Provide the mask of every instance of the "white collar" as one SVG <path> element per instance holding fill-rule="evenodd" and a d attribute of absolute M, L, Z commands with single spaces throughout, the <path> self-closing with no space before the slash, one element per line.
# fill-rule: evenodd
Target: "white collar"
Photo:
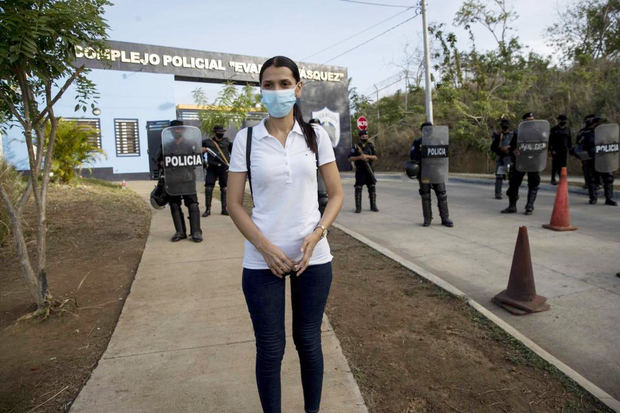
<path fill-rule="evenodd" d="M 254 127 L 253 131 L 254 130 L 253 134 L 258 140 L 262 139 L 267 136 L 271 136 L 267 130 L 265 124 L 266 118 Z M 298 122 L 295 119 L 294 125 L 291 131 L 303 136 L 303 132 Z"/>

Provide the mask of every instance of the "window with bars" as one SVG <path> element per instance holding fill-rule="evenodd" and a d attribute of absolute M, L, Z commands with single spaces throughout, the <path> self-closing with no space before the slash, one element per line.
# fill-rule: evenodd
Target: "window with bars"
<path fill-rule="evenodd" d="M 138 119 L 114 119 L 115 129 L 116 152 L 118 156 L 140 156 L 139 138 Z"/>
<path fill-rule="evenodd" d="M 100 122 L 100 118 L 62 118 L 66 121 L 76 122 L 79 127 L 90 128 L 97 130 L 97 135 L 89 138 L 91 144 L 95 146 L 100 149 L 102 148 L 102 143 Z"/>

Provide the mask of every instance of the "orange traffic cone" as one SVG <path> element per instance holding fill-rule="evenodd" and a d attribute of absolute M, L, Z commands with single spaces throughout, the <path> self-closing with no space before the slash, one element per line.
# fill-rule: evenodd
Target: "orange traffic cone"
<path fill-rule="evenodd" d="M 553 210 L 550 224 L 544 224 L 543 227 L 549 229 L 557 231 L 572 231 L 577 230 L 577 227 L 572 227 L 570 224 L 570 217 L 568 201 L 568 191 L 567 172 L 566 167 L 562 167 Z"/>
<path fill-rule="evenodd" d="M 523 226 L 519 228 L 518 236 L 514 252 L 512 265 L 508 283 L 507 289 L 496 295 L 492 300 L 496 304 L 513 314 L 520 315 L 548 310 L 551 307 L 546 303 L 546 297 L 536 295 L 530 251 L 527 227 Z"/>

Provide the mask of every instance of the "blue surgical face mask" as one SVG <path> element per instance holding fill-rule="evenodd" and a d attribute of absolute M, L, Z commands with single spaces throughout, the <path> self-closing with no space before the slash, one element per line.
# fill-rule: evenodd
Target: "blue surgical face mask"
<path fill-rule="evenodd" d="M 264 104 L 268 111 L 269 115 L 275 118 L 281 118 L 286 116 L 291 110 L 297 99 L 295 93 L 296 88 L 290 88 L 292 89 L 274 90 L 261 90 L 261 102 Z"/>

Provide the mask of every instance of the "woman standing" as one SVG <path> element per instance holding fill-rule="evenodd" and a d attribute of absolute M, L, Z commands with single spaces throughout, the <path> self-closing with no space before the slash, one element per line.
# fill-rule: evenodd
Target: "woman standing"
<path fill-rule="evenodd" d="M 335 220 L 342 206 L 343 194 L 333 149 L 328 134 L 322 127 L 306 123 L 296 102 L 302 92 L 299 69 L 291 59 L 281 56 L 276 56 L 266 61 L 261 68 L 259 78 L 263 103 L 269 112 L 269 117 L 253 128 L 239 131 L 234 141 L 228 180 L 228 207 L 231 218 L 246 239 L 243 266 L 242 286 L 254 329 L 257 349 L 256 370 L 257 387 L 264 412 L 281 412 L 280 370 L 285 347 L 284 307 L 285 303 L 285 277 L 290 275 L 293 322 L 293 338 L 300 360 L 305 412 L 319 412 L 323 374 L 323 361 L 320 326 L 332 279 L 331 254 L 326 237 L 328 228 Z M 329 200 L 322 217 L 319 212 L 317 197 L 317 163 L 326 184 Z M 249 183 L 253 194 L 254 207 L 250 218 L 242 205 L 249 163 Z M 250 156 L 246 160 L 246 147 L 249 140 L 251 145 Z"/>

